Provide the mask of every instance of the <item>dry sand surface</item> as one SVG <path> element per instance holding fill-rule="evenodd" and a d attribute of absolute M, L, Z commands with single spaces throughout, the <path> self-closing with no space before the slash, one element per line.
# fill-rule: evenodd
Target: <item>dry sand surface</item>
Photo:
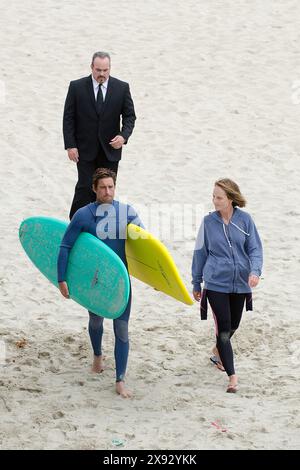
<path fill-rule="evenodd" d="M 47 0 L 40 2 L 13 0 L 7 3 L 1 0 L 0 106 L 1 124 L 0 150 L 1 162 L 0 193 L 1 205 L 0 292 L 1 312 L 0 335 L 0 448 L 5 449 L 113 449 L 113 439 L 121 439 L 125 449 L 297 449 L 300 441 L 299 396 L 300 338 L 298 316 L 300 233 L 299 185 L 300 177 L 300 118 L 299 16 L 300 6 L 296 0 L 234 1 L 187 0 L 109 1 L 104 7 L 97 2 Z M 213 183 L 217 178 L 227 176 L 237 180 L 248 201 L 247 209 L 253 217 L 263 240 L 265 261 L 262 279 L 254 294 L 254 312 L 245 314 L 233 342 L 240 385 L 238 395 L 225 394 L 227 378 L 208 361 L 215 336 L 212 316 L 200 323 L 198 305 L 186 306 L 133 279 L 134 298 L 130 324 L 131 345 L 127 382 L 135 395 L 126 401 L 114 393 L 113 335 L 111 321 L 106 320 L 104 342 L 107 370 L 98 377 L 90 375 L 91 351 L 87 330 L 87 312 L 72 301 L 64 300 L 27 258 L 18 241 L 18 226 L 25 217 L 43 215 L 67 219 L 76 179 L 76 167 L 69 161 L 63 148 L 61 125 L 64 101 L 69 81 L 89 74 L 90 55 L 97 50 L 108 50 L 112 57 L 112 75 L 129 82 L 138 117 L 135 130 L 123 153 L 118 180 L 118 197 L 141 209 L 147 226 L 151 229 L 150 210 L 160 210 L 160 221 L 177 205 L 187 229 L 181 238 L 157 232 L 172 254 L 189 290 L 192 253 L 197 227 L 203 214 L 212 209 L 211 198 Z"/>

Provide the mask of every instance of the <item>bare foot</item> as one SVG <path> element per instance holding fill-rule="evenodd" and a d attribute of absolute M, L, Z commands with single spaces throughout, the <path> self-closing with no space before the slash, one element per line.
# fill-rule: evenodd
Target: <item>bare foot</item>
<path fill-rule="evenodd" d="M 125 388 L 125 383 L 122 381 L 118 382 L 116 382 L 116 390 L 117 394 L 121 395 L 124 398 L 131 398 L 132 396 L 132 392 Z"/>
<path fill-rule="evenodd" d="M 102 373 L 104 370 L 104 359 L 102 355 L 100 356 L 94 356 L 93 364 L 92 365 L 91 372 L 96 373 Z"/>
<path fill-rule="evenodd" d="M 238 389 L 238 382 L 237 377 L 234 373 L 234 375 L 229 376 L 229 383 L 226 391 L 229 393 L 236 393 Z"/>

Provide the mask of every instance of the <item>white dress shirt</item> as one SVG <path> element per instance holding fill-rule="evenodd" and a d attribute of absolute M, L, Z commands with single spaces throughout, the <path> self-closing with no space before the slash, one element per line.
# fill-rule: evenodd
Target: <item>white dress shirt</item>
<path fill-rule="evenodd" d="M 94 78 L 92 74 L 92 79 L 94 91 L 95 99 L 97 102 L 97 98 L 98 90 L 102 92 L 103 98 L 103 103 L 105 100 L 107 89 L 109 77 L 101 86 Z M 100 86 L 100 90 L 99 88 Z"/>

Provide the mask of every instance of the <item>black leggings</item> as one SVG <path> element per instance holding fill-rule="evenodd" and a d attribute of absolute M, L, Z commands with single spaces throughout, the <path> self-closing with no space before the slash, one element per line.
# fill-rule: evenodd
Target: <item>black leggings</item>
<path fill-rule="evenodd" d="M 239 326 L 242 315 L 246 294 L 223 293 L 209 290 L 207 290 L 207 296 L 214 316 L 216 327 L 216 345 L 223 365 L 228 376 L 235 374 L 233 355 L 230 339 Z"/>

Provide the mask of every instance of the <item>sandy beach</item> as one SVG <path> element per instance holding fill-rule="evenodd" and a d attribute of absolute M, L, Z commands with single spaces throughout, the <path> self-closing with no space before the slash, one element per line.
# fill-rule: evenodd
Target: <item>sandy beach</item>
<path fill-rule="evenodd" d="M 47 0 L 35 3 L 28 0 L 13 0 L 6 4 L 1 0 L 0 153 L 1 244 L 0 249 L 0 449 L 113 449 L 116 442 L 124 449 L 300 449 L 299 385 L 300 341 L 297 297 L 300 271 L 300 218 L 299 195 L 300 167 L 300 117 L 299 4 L 296 0 L 234 1 L 187 0 L 183 2 L 150 0 L 146 2 L 112 0 L 103 8 L 96 2 Z M 248 202 L 246 209 L 256 222 L 264 247 L 264 268 L 261 282 L 254 292 L 254 311 L 245 313 L 233 341 L 239 385 L 238 394 L 226 394 L 226 376 L 211 365 L 209 358 L 214 341 L 214 324 L 210 311 L 206 322 L 199 320 L 199 305 L 187 306 L 133 279 L 133 304 L 130 322 L 130 350 L 127 383 L 134 393 L 133 399 L 125 400 L 115 394 L 112 321 L 104 321 L 104 347 L 107 369 L 98 377 L 89 373 L 92 356 L 87 329 L 88 315 L 86 310 L 71 300 L 65 300 L 29 261 L 18 240 L 18 229 L 22 220 L 33 215 L 43 215 L 67 220 L 77 175 L 76 167 L 67 157 L 62 140 L 62 113 L 69 81 L 89 75 L 92 53 L 98 50 L 110 51 L 112 62 L 111 75 L 129 83 L 137 114 L 136 128 L 124 151 L 118 174 L 117 197 L 139 210 L 146 226 L 163 241 L 174 258 L 185 284 L 191 292 L 191 263 L 195 239 L 202 216 L 213 209 L 211 198 L 214 181 L 221 177 L 230 177 L 238 183 Z M 161 227 L 168 212 L 179 220 L 177 230 Z M 151 218 L 151 210 L 159 211 L 158 224 Z"/>

